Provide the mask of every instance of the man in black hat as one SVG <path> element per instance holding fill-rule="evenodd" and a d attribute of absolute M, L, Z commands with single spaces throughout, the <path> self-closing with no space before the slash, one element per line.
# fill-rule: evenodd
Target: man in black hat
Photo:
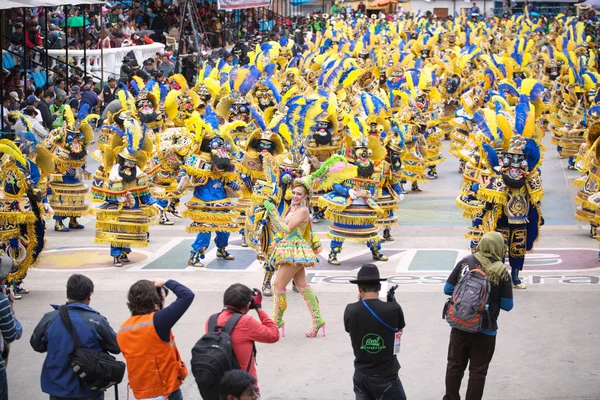
<path fill-rule="evenodd" d="M 396 357 L 400 347 L 400 339 L 405 323 L 402 309 L 395 299 L 394 294 L 395 287 L 388 291 L 387 302 L 380 301 L 378 293 L 381 289 L 381 280 L 386 282 L 387 278 L 380 278 L 378 267 L 370 263 L 362 266 L 357 275 L 357 279 L 349 282 L 358 285 L 359 297 L 358 302 L 347 305 L 344 315 L 344 321 L 345 329 L 350 335 L 355 357 L 354 365 L 355 371 L 353 379 L 355 392 L 357 400 L 405 400 L 406 396 L 398 374 L 400 366 Z"/>

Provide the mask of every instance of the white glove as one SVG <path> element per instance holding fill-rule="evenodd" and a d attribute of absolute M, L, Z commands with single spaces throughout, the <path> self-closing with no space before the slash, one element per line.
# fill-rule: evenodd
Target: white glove
<path fill-rule="evenodd" d="M 187 188 L 190 182 L 189 176 L 188 175 L 184 175 L 180 180 L 177 187 L 177 193 L 183 193 Z"/>
<path fill-rule="evenodd" d="M 398 197 L 400 202 L 402 202 L 404 199 L 404 195 L 402 194 L 401 193 Z"/>
<path fill-rule="evenodd" d="M 48 214 L 54 213 L 53 212 L 53 210 L 49 203 L 43 203 L 44 211 Z"/>
<path fill-rule="evenodd" d="M 349 197 L 353 200 L 356 200 L 357 198 L 356 191 L 354 189 L 350 189 L 348 192 Z"/>

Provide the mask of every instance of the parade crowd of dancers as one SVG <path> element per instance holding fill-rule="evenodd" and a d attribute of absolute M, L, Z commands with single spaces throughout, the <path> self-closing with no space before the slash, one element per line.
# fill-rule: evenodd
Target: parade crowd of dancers
<path fill-rule="evenodd" d="M 15 264 L 8 281 L 17 288 L 44 248 L 45 219 L 52 214 L 55 232 L 83 229 L 77 218 L 93 212 L 96 226 L 95 243 L 109 245 L 115 268 L 129 262 L 130 248 L 147 246 L 152 222 L 171 225 L 173 216 L 191 220 L 186 232 L 196 235 L 187 265 L 201 268 L 213 233 L 217 258 L 234 260 L 227 248 L 231 232 L 242 233 L 242 246 L 252 246 L 264 266 L 263 294 L 275 297 L 276 323 L 281 327 L 286 306 L 285 287 L 293 278 L 313 317 L 312 336 L 323 326 L 316 297 L 306 282 L 303 269 L 314 265 L 322 246 L 311 225 L 322 220 L 329 220 L 327 262 L 338 266 L 345 241 L 365 243 L 375 261 L 386 261 L 385 242 L 393 240 L 391 228 L 397 226 L 404 189 L 415 191 L 426 190 L 426 181 L 439 178 L 436 165 L 445 160 L 441 153 L 444 138 L 449 139 L 450 150 L 465 181 L 462 188 L 456 187 L 458 206 L 470 223 L 467 235 L 472 249 L 486 232 L 501 232 L 507 244 L 513 287 L 525 288 L 519 277 L 526 252 L 533 248 L 543 221 L 540 206 L 543 196 L 541 173 L 545 135 L 550 133 L 561 158 L 568 158 L 568 168 L 580 169 L 577 218 L 589 222 L 594 237 L 598 219 L 600 109 L 596 52 L 585 34 L 585 25 L 574 18 L 559 15 L 549 31 L 537 19 L 522 15 L 506 19 L 495 18 L 480 22 L 461 17 L 446 22 L 417 17 L 395 21 L 361 18 L 346 21 L 333 17 L 297 55 L 292 39 L 259 43 L 248 55 L 251 64 L 241 67 L 220 60 L 216 65 L 204 63 L 194 83 L 179 75 L 169 77 L 167 85 L 136 76 L 119 94 L 113 109 L 94 131 L 99 115 L 89 114 L 86 106 L 74 113 L 65 105 L 64 123 L 40 142 L 31 131 L 18 132 L 16 140 L 0 139 L 0 254 L 12 257 Z M 96 171 L 86 171 L 90 156 L 102 163 Z M 26 116 L 13 112 L 26 128 L 30 124 Z M 188 191 L 193 195 L 185 204 L 179 202 Z M 88 150 L 95 140 L 99 149 Z M 92 177 L 91 189 L 83 182 Z"/>

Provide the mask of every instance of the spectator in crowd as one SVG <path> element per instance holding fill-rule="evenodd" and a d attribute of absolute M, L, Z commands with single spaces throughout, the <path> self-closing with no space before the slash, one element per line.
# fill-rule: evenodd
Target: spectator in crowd
<path fill-rule="evenodd" d="M 83 107 L 87 103 L 89 105 L 90 113 L 94 110 L 99 103 L 98 96 L 92 89 L 90 85 L 87 84 L 82 87 L 80 97 L 79 104 L 79 108 Z"/>
<path fill-rule="evenodd" d="M 81 385 L 79 379 L 72 370 L 69 359 L 73 349 L 73 343 L 71 335 L 64 325 L 59 315 L 59 306 L 53 305 L 54 311 L 45 314 L 34 330 L 29 343 L 36 352 L 47 353 L 42 369 L 41 382 L 42 391 L 50 395 L 50 400 L 65 400 L 75 398 L 81 398 L 93 400 L 100 400 L 104 398 L 103 393 L 99 393 Z M 79 339 L 81 347 L 97 352 L 109 352 L 113 354 L 121 353 L 116 340 L 116 335 L 105 317 L 90 307 L 91 298 L 94 291 L 94 283 L 87 277 L 80 274 L 73 274 L 67 281 L 67 308 L 75 333 Z"/>
<path fill-rule="evenodd" d="M 52 125 L 57 116 L 52 114 L 50 111 L 50 105 L 54 98 L 54 93 L 50 90 L 45 90 L 43 97 L 39 103 L 38 108 L 41 114 L 43 120 L 43 124 L 46 129 L 52 129 Z"/>
<path fill-rule="evenodd" d="M 490 232 L 483 235 L 474 254 L 470 255 L 459 261 L 449 276 L 444 288 L 444 294 L 451 296 L 455 287 L 466 271 L 475 268 L 482 269 L 487 275 L 491 286 L 488 302 L 489 306 L 490 324 L 482 332 L 474 333 L 465 332 L 455 328 L 451 330 L 448 352 L 446 376 L 446 393 L 443 400 L 460 400 L 459 392 L 465 369 L 469 363 L 469 379 L 465 398 L 471 400 L 482 399 L 483 395 L 487 371 L 495 350 L 496 337 L 498 328 L 497 320 L 501 309 L 509 312 L 514 307 L 511 278 L 503 262 L 506 252 L 506 247 L 502 234 L 495 232 Z"/>
<path fill-rule="evenodd" d="M 25 108 L 28 106 L 32 106 L 33 108 L 36 112 L 35 118 L 34 119 L 39 122 L 42 127 L 43 127 L 43 120 L 41 114 L 41 113 L 38 108 L 38 103 L 39 105 L 40 99 L 34 94 L 31 95 L 26 98 L 25 106 L 27 106 L 20 111 L 24 112 Z"/>
<path fill-rule="evenodd" d="M 182 360 L 176 345 L 172 329 L 176 322 L 180 319 L 190 306 L 194 298 L 193 292 L 183 285 L 173 280 L 164 281 L 160 280 L 151 281 L 147 280 L 139 280 L 129 288 L 127 305 L 132 315 L 122 325 L 117 337 L 118 342 L 127 363 L 129 384 L 136 399 L 148 399 L 167 398 L 171 400 L 183 400 L 180 387 L 188 373 L 186 366 Z M 176 300 L 165 308 L 167 289 L 171 291 L 176 295 Z"/>
<path fill-rule="evenodd" d="M 158 71 L 164 75 L 162 76 L 169 77 L 174 74 L 174 64 L 169 60 L 169 56 L 167 54 L 163 54 L 161 58 L 160 63 L 158 67 Z"/>
<path fill-rule="evenodd" d="M 118 91 L 121 90 L 121 87 L 117 86 L 117 82 L 115 76 L 110 76 L 106 85 L 105 85 L 99 98 L 99 101 L 101 101 L 104 107 L 117 98 Z"/>
<path fill-rule="evenodd" d="M 57 93 L 54 103 L 50 105 L 49 110 L 52 115 L 56 117 L 52 123 L 52 129 L 54 129 L 62 127 L 64 121 L 64 117 L 65 107 L 64 102 L 66 98 L 65 94 Z"/>
<path fill-rule="evenodd" d="M 75 116 L 78 109 L 79 109 L 80 91 L 80 86 L 76 85 L 74 85 L 69 88 L 71 94 L 67 100 L 66 99 L 66 104 L 70 106 L 73 111 L 73 112 Z"/>
<path fill-rule="evenodd" d="M 0 286 L 1 290 L 0 295 L 0 400 L 8 400 L 8 385 L 6 369 L 6 364 L 8 360 L 9 348 L 10 344 L 16 340 L 20 339 L 23 331 L 21 323 L 16 319 L 13 305 L 14 303 L 14 296 L 12 288 L 7 290 L 6 287 L 6 279 L 13 266 L 13 262 L 12 258 L 4 256 L 0 256 Z"/>
<path fill-rule="evenodd" d="M 396 349 L 399 345 L 401 333 L 405 326 L 404 314 L 401 307 L 396 301 L 392 293 L 388 293 L 387 302 L 380 301 L 378 293 L 381 289 L 381 282 L 388 278 L 381 278 L 377 266 L 370 264 L 364 264 L 357 274 L 357 279 L 349 282 L 358 285 L 359 298 L 358 302 L 347 305 L 344 314 L 344 323 L 345 329 L 350 335 L 355 357 L 354 365 L 355 369 L 353 380 L 354 384 L 354 390 L 357 399 L 404 400 L 406 397 L 403 386 L 398 376 L 400 366 L 398 362 Z"/>
<path fill-rule="evenodd" d="M 26 126 L 21 119 L 17 119 L 16 123 L 15 123 L 13 128 L 16 133 L 30 131 L 35 135 L 37 141 L 40 143 L 48 136 L 48 131 L 43 127 L 41 122 L 36 119 L 39 113 L 33 105 L 28 105 L 22 112 L 25 117 L 31 125 L 31 130 Z"/>
<path fill-rule="evenodd" d="M 258 382 L 256 366 L 256 357 L 255 342 L 264 343 L 276 343 L 279 339 L 279 332 L 275 323 L 262 308 L 262 296 L 260 291 L 256 289 L 253 291 L 248 287 L 242 284 L 237 283 L 232 285 L 225 291 L 223 301 L 223 309 L 220 313 L 217 319 L 217 326 L 224 326 L 232 315 L 236 313 L 244 314 L 237 323 L 231 334 L 232 346 L 237 360 L 241 370 L 249 372 Z M 247 314 L 251 309 L 255 309 L 260 320 L 258 321 Z M 208 333 L 208 321 L 207 319 L 205 329 Z"/>
<path fill-rule="evenodd" d="M 20 99 L 18 93 L 13 91 L 9 93 L 10 98 L 9 111 L 15 111 L 19 109 L 20 107 Z"/>
<path fill-rule="evenodd" d="M 11 128 L 11 124 L 8 117 L 10 111 L 11 97 L 12 96 L 6 95 L 2 97 L 2 102 L 0 107 L 2 110 L 2 125 L 1 130 L 2 132 L 6 132 L 10 130 Z"/>
<path fill-rule="evenodd" d="M 55 93 L 57 96 L 60 95 L 64 96 L 66 98 L 67 95 L 66 90 L 66 83 L 65 79 L 61 78 L 57 78 L 55 82 Z"/>
<path fill-rule="evenodd" d="M 219 391 L 220 393 L 220 400 L 255 400 L 258 398 L 258 394 L 256 390 L 256 381 L 254 377 L 245 371 L 239 370 L 232 370 L 225 373 L 220 383 Z"/>

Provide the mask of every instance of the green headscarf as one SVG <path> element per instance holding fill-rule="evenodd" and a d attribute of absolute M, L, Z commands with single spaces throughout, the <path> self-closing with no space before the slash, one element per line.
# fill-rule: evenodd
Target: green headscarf
<path fill-rule="evenodd" d="M 490 284 L 494 286 L 498 285 L 501 279 L 508 279 L 508 272 L 505 265 L 502 261 L 506 252 L 506 248 L 503 236 L 497 232 L 489 232 L 482 237 L 476 249 L 474 256 L 482 266 L 489 277 Z"/>

